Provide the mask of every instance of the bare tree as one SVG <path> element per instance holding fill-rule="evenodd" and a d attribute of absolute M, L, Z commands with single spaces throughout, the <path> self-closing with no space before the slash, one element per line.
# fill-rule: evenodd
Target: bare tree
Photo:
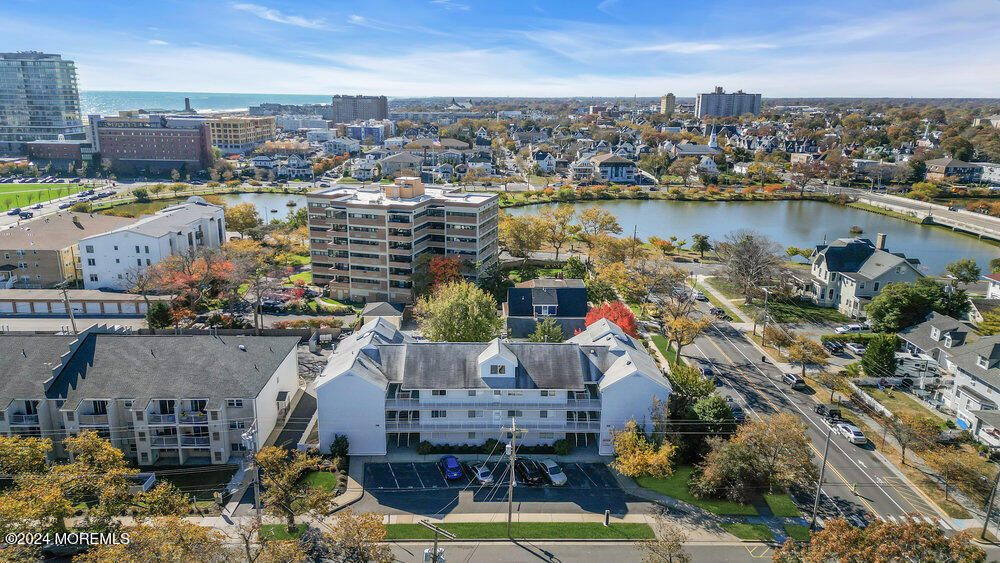
<path fill-rule="evenodd" d="M 124 283 L 130 293 L 141 295 L 146 306 L 146 310 L 150 312 L 151 304 L 149 299 L 149 295 L 159 292 L 161 287 L 162 278 L 160 269 L 154 266 L 150 267 L 136 266 L 125 271 L 122 276 Z M 155 327 L 149 326 L 150 332 L 155 334 Z"/>
<path fill-rule="evenodd" d="M 781 247 L 770 238 L 758 232 L 747 229 L 740 229 L 726 235 L 723 242 L 716 245 L 716 249 L 726 268 L 725 273 L 728 280 L 746 300 L 750 300 L 755 291 L 768 284 L 775 278 L 781 264 Z"/>

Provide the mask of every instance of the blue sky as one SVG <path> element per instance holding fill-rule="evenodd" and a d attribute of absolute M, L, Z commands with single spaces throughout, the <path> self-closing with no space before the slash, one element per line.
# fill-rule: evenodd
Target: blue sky
<path fill-rule="evenodd" d="M 382 94 L 395 96 L 651 96 L 669 92 L 688 97 L 715 86 L 763 92 L 764 96 L 897 96 L 1000 97 L 1000 0 L 876 1 L 682 1 L 594 0 L 521 2 L 502 0 L 421 0 L 349 2 L 302 0 L 141 0 L 134 2 L 51 0 L 7 0 L 0 3 L 0 52 L 30 49 L 60 53 L 77 62 L 81 89 L 327 94 L 332 92 Z"/>

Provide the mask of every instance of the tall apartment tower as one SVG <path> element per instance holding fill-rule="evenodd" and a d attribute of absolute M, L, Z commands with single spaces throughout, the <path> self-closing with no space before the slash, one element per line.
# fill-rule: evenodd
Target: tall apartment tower
<path fill-rule="evenodd" d="M 723 117 L 728 116 L 738 116 L 748 113 L 755 115 L 759 114 L 761 107 L 761 94 L 754 94 L 746 93 L 741 90 L 734 93 L 725 93 L 722 87 L 717 86 L 712 93 L 698 93 L 695 105 L 695 115 L 700 118 L 707 116 Z"/>
<path fill-rule="evenodd" d="M 387 96 L 364 96 L 334 95 L 332 99 L 331 115 L 330 119 L 339 123 L 349 123 L 371 119 L 380 120 L 388 118 Z"/>
<path fill-rule="evenodd" d="M 82 123 L 75 65 L 73 61 L 62 59 L 61 55 L 27 51 L 11 53 L 0 53 L 0 154 L 25 154 L 26 148 L 25 143 L 38 140 L 57 140 L 61 134 L 68 139 L 84 139 L 85 135 Z"/>
<path fill-rule="evenodd" d="M 660 113 L 662 114 L 669 115 L 673 113 L 675 109 L 676 101 L 676 96 L 672 93 L 667 93 L 661 97 L 660 102 Z"/>
<path fill-rule="evenodd" d="M 412 280 L 414 261 L 422 254 L 455 255 L 470 264 L 478 267 L 473 275 L 477 277 L 498 260 L 498 196 L 494 194 L 459 192 L 445 188 L 425 186 L 416 177 L 397 177 L 394 184 L 381 185 L 374 189 L 337 187 L 307 194 L 311 260 L 314 284 L 329 287 L 334 298 L 367 301 L 409 302 L 413 299 Z"/>

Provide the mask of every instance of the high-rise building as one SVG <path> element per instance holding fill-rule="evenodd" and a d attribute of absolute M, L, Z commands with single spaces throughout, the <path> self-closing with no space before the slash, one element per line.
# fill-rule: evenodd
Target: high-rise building
<path fill-rule="evenodd" d="M 498 260 L 498 198 L 497 194 L 463 193 L 439 187 L 425 187 L 418 178 L 398 177 L 395 182 L 370 189 L 336 187 L 307 195 L 311 259 L 314 283 L 329 287 L 334 298 L 341 299 L 400 302 L 412 300 L 412 278 L 414 262 L 421 254 L 456 255 L 467 263 L 478 265 L 477 276 Z"/>
<path fill-rule="evenodd" d="M 139 169 L 162 172 L 174 169 L 183 173 L 201 170 L 212 163 L 212 155 L 208 120 L 201 117 L 149 114 L 137 116 L 103 117 L 99 115 L 88 115 L 88 135 L 93 147 L 93 151 L 116 166 L 127 164 Z"/>
<path fill-rule="evenodd" d="M 61 134 L 66 138 L 84 139 L 75 65 L 73 61 L 65 60 L 59 55 L 29 51 L 12 53 L 0 53 L 0 153 L 23 154 L 26 150 L 25 143 L 37 140 L 57 140 Z"/>
<path fill-rule="evenodd" d="M 675 109 L 676 101 L 676 96 L 672 93 L 667 93 L 661 97 L 660 102 L 660 113 L 668 115 L 673 113 Z"/>
<path fill-rule="evenodd" d="M 741 90 L 734 93 L 725 93 L 723 88 L 717 86 L 712 93 L 701 93 L 697 94 L 695 106 L 695 115 L 700 118 L 707 116 L 723 117 L 728 116 L 738 116 L 748 113 L 756 115 L 761 111 L 761 94 L 754 94 L 746 93 Z"/>
<path fill-rule="evenodd" d="M 264 142 L 275 138 L 276 122 L 274 116 L 231 116 L 209 119 L 208 123 L 212 146 L 220 149 L 222 155 L 244 154 L 251 151 Z"/>
<path fill-rule="evenodd" d="M 332 97 L 331 120 L 340 123 L 350 123 L 356 121 L 373 120 L 383 120 L 388 118 L 387 96 L 354 96 L 336 95 Z"/>

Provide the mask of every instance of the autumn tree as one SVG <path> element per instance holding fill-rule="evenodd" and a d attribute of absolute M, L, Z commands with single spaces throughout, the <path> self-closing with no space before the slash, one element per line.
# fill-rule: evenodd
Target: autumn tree
<path fill-rule="evenodd" d="M 610 466 L 623 475 L 634 478 L 643 476 L 662 477 L 669 477 L 673 472 L 673 458 L 675 451 L 674 445 L 665 440 L 658 444 L 646 437 L 634 419 L 626 423 L 624 429 L 612 432 L 615 459 Z"/>
<path fill-rule="evenodd" d="M 627 334 L 635 338 L 639 337 L 636 318 L 631 309 L 623 303 L 619 301 L 612 301 L 589 309 L 585 319 L 585 326 L 589 326 L 601 319 L 606 319 L 619 327 Z"/>
<path fill-rule="evenodd" d="M 322 459 L 299 451 L 290 452 L 285 449 L 271 446 L 263 448 L 254 458 L 260 472 L 260 477 L 263 490 L 261 500 L 265 510 L 270 514 L 284 519 L 287 531 L 291 532 L 295 530 L 295 517 L 300 514 L 315 512 L 325 512 L 329 507 L 336 493 L 327 489 L 308 485 L 304 480 L 305 475 L 313 471 L 319 470 L 322 464 Z"/>
<path fill-rule="evenodd" d="M 137 561 L 210 562 L 231 560 L 232 555 L 226 545 L 225 535 L 217 528 L 201 526 L 179 517 L 166 517 L 145 521 L 124 529 L 129 533 L 129 543 L 103 543 L 88 550 L 73 560 L 89 563 L 117 563 Z"/>
<path fill-rule="evenodd" d="M 560 249 L 572 238 L 578 227 L 572 223 L 575 211 L 572 205 L 562 204 L 555 207 L 545 207 L 540 214 L 541 223 L 544 231 L 544 239 L 555 251 L 555 260 L 559 260 Z"/>
<path fill-rule="evenodd" d="M 330 531 L 322 537 L 327 545 L 327 560 L 346 562 L 389 563 L 394 560 L 390 548 L 385 542 L 387 534 L 381 515 L 372 513 L 357 513 L 348 508 L 337 513 L 329 527 Z"/>
<path fill-rule="evenodd" d="M 681 361 L 681 355 L 683 347 L 693 343 L 710 325 L 710 320 L 703 318 L 694 318 L 689 315 L 668 318 L 663 324 L 663 335 L 668 339 L 668 344 L 673 344 L 676 350 L 676 354 L 674 360 L 675 365 Z"/>
<path fill-rule="evenodd" d="M 544 319 L 537 323 L 535 331 L 526 339 L 531 342 L 562 342 L 564 339 L 562 328 L 555 319 L 550 317 Z"/>
<path fill-rule="evenodd" d="M 775 324 L 769 324 L 762 332 L 762 341 L 767 343 L 774 347 L 781 353 L 782 349 L 790 346 L 794 343 L 795 335 L 792 333 Z"/>
<path fill-rule="evenodd" d="M 244 236 L 253 229 L 260 227 L 262 222 L 256 207 L 253 203 L 248 202 L 234 205 L 227 205 L 224 211 L 226 226 L 229 229 L 238 232 Z"/>
<path fill-rule="evenodd" d="M 970 258 L 963 258 L 951 263 L 946 266 L 946 270 L 951 276 L 955 283 L 959 283 L 964 285 L 968 285 L 979 281 L 981 274 L 981 270 L 974 259 Z"/>
<path fill-rule="evenodd" d="M 231 285 L 235 279 L 236 267 L 225 255 L 222 249 L 203 249 L 195 253 L 187 252 L 171 255 L 160 261 L 155 267 L 160 270 L 160 291 L 173 294 L 190 309 L 199 310 L 207 300 L 214 298 L 227 289 L 231 289 Z"/>
<path fill-rule="evenodd" d="M 44 473 L 47 468 L 47 456 L 52 450 L 52 440 L 47 438 L 16 435 L 0 436 L 0 474 L 9 475 L 32 473 Z"/>
<path fill-rule="evenodd" d="M 942 561 L 975 563 L 986 561 L 986 554 L 981 548 L 971 543 L 968 532 L 963 532 L 949 537 L 945 535 L 942 529 L 919 518 L 902 518 L 899 523 L 877 518 L 864 527 L 857 527 L 838 517 L 826 521 L 823 530 L 813 533 L 809 542 L 796 542 L 790 539 L 778 550 L 773 553 L 772 560 L 777 563 L 798 563 L 834 561 L 866 562 L 907 561 L 932 562 Z"/>
<path fill-rule="evenodd" d="M 691 178 L 695 176 L 695 172 L 699 164 L 699 160 L 693 157 L 677 158 L 668 168 L 669 173 L 675 176 L 679 176 L 684 187 L 688 187 L 690 183 Z"/>
<path fill-rule="evenodd" d="M 737 502 L 745 502 L 761 493 L 782 491 L 791 486 L 809 487 L 817 481 L 818 475 L 805 425 L 796 415 L 780 413 L 753 420 L 740 426 L 730 439 L 711 438 L 709 442 L 711 450 L 699 467 L 701 472 L 692 482 L 692 491 L 696 496 L 728 499 Z"/>
<path fill-rule="evenodd" d="M 140 507 L 138 512 L 139 516 L 154 517 L 177 516 L 186 516 L 192 504 L 190 496 L 168 481 L 161 481 L 148 491 L 139 493 L 135 503 Z"/>
<path fill-rule="evenodd" d="M 145 303 L 147 312 L 152 309 L 152 304 L 149 298 L 150 295 L 157 293 L 161 285 L 161 269 L 154 267 L 148 267 L 136 266 L 126 270 L 122 275 L 123 284 L 127 289 L 129 293 L 140 295 Z M 155 327 L 150 325 L 149 327 L 155 335 Z"/>
<path fill-rule="evenodd" d="M 258 330 L 263 328 L 262 308 L 265 296 L 270 292 L 281 289 L 281 268 L 275 259 L 275 254 L 272 250 L 249 238 L 231 240 L 222 247 L 229 261 L 234 267 L 233 276 L 245 288 L 242 298 L 252 305 L 254 328 Z"/>
<path fill-rule="evenodd" d="M 696 368 L 679 363 L 672 367 L 668 376 L 672 389 L 670 397 L 671 405 L 671 411 L 677 413 L 681 416 L 686 416 L 687 410 L 698 401 L 711 395 L 715 390 L 715 384 L 712 379 L 703 375 Z"/>
<path fill-rule="evenodd" d="M 536 252 L 541 249 L 545 233 L 545 229 L 542 223 L 536 216 L 527 215 L 518 217 L 501 212 L 498 235 L 501 246 L 509 252 L 512 256 L 527 259 L 532 252 Z"/>
<path fill-rule="evenodd" d="M 1000 334 L 1000 311 L 995 310 L 991 310 L 982 314 L 982 322 L 977 326 L 977 330 L 982 334 L 988 336 Z"/>
<path fill-rule="evenodd" d="M 932 443 L 940 434 L 940 430 L 929 418 L 905 412 L 899 412 L 885 423 L 887 432 L 896 440 L 900 447 L 903 464 L 906 464 L 906 450 L 921 447 Z"/>
<path fill-rule="evenodd" d="M 460 281 L 437 287 L 433 294 L 421 298 L 417 305 L 415 312 L 424 336 L 432 341 L 463 342 L 485 342 L 498 337 L 503 326 L 503 321 L 497 313 L 498 306 L 494 298 L 473 284 L 465 281 Z"/>
<path fill-rule="evenodd" d="M 787 356 L 790 362 L 799 364 L 801 367 L 803 379 L 806 374 L 806 368 L 810 365 L 814 366 L 818 369 L 828 364 L 828 354 L 822 345 L 805 337 L 797 337 L 793 342 L 788 349 Z"/>
<path fill-rule="evenodd" d="M 986 503 L 991 489 L 991 485 L 995 478 L 997 469 L 995 465 L 989 462 L 977 453 L 961 448 L 931 448 L 921 454 L 924 461 L 938 474 L 945 485 L 945 493 L 947 501 L 950 487 L 956 488 L 975 501 L 979 506 Z"/>
<path fill-rule="evenodd" d="M 458 255 L 435 255 L 430 261 L 428 266 L 431 277 L 431 288 L 462 280 L 461 269 L 461 264 Z"/>
<path fill-rule="evenodd" d="M 579 232 L 577 236 L 588 248 L 588 261 L 594 245 L 601 237 L 620 234 L 622 230 L 617 218 L 613 213 L 597 206 L 592 206 L 581 211 L 578 217 Z"/>
<path fill-rule="evenodd" d="M 837 373 L 822 370 L 813 374 L 813 379 L 820 385 L 830 391 L 830 403 L 834 402 L 836 392 L 840 392 L 845 394 L 849 394 L 851 390 L 845 377 Z"/>

